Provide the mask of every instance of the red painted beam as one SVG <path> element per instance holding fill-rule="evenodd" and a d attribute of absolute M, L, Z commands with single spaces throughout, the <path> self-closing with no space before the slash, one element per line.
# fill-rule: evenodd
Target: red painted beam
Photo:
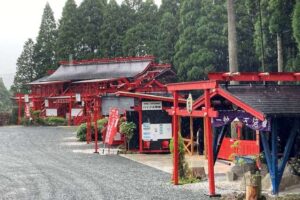
<path fill-rule="evenodd" d="M 190 114 L 186 109 L 182 109 L 178 108 L 176 110 L 176 115 L 180 116 L 184 116 L 188 117 L 186 116 L 197 117 L 207 117 L 205 116 L 212 117 L 216 117 L 218 116 L 218 112 L 213 110 L 213 108 L 210 108 L 208 111 L 204 110 L 199 111 L 197 110 L 193 110 Z M 169 114 L 170 115 L 174 115 L 174 109 L 167 109 L 167 111 Z"/>
<path fill-rule="evenodd" d="M 220 81 L 240 81 L 238 82 L 245 81 L 251 81 L 255 82 L 264 81 L 275 81 L 273 82 L 282 81 L 286 81 L 291 82 L 296 81 L 300 81 L 300 72 L 236 72 L 232 73 L 228 72 L 218 72 L 214 73 L 209 73 L 207 77 L 211 80 Z"/>
<path fill-rule="evenodd" d="M 195 90 L 212 89 L 219 87 L 216 81 L 208 80 L 210 81 L 201 81 L 189 82 L 175 83 L 171 84 L 167 84 L 167 87 L 168 91 L 182 91 Z"/>

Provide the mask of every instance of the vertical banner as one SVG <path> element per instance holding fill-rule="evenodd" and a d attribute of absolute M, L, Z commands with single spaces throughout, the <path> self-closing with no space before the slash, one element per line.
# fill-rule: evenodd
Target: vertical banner
<path fill-rule="evenodd" d="M 30 104 L 29 103 L 25 103 L 25 110 L 24 108 L 25 112 L 25 116 L 26 118 L 30 118 Z"/>
<path fill-rule="evenodd" d="M 105 143 L 111 145 L 112 145 L 114 138 L 114 137 L 117 133 L 118 129 L 119 114 L 119 113 L 118 109 L 114 108 L 113 107 L 110 111 L 108 122 L 106 135 L 105 139 Z"/>

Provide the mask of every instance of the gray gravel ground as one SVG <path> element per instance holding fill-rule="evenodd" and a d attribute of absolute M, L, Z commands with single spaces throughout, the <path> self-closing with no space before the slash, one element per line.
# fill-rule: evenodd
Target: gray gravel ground
<path fill-rule="evenodd" d="M 36 199 L 40 200 L 45 199 L 95 199 L 99 200 L 104 199 L 189 199 L 210 199 L 203 194 L 207 191 L 192 191 L 177 187 L 170 184 L 170 175 L 160 171 L 137 163 L 115 155 L 100 156 L 96 154 L 85 154 L 72 152 L 75 146 L 62 145 L 65 139 L 74 135 L 72 130 L 60 127 L 26 127 L 15 126 L 11 127 L 0 127 L 0 199 L 25 199 L 32 200 Z M 81 146 L 75 148 L 91 148 L 86 145 Z"/>

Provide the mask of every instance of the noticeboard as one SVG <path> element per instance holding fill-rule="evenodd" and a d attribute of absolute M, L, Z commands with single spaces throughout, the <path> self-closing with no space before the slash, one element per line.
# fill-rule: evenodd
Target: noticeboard
<path fill-rule="evenodd" d="M 156 141 L 162 139 L 171 139 L 172 137 L 172 125 L 171 123 L 157 124 L 143 123 L 142 126 L 142 139 L 145 141 Z"/>

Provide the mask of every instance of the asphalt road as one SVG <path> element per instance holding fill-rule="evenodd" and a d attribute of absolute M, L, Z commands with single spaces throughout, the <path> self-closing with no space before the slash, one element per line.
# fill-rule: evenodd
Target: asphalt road
<path fill-rule="evenodd" d="M 74 135 L 72 130 L 58 127 L 0 127 L 0 199 L 26 199 L 30 200 L 57 199 L 123 199 L 205 199 L 209 198 L 204 195 L 204 191 L 190 191 L 170 184 L 170 175 L 160 171 L 126 159 L 116 155 L 109 155 L 103 156 L 95 154 L 73 153 L 74 146 L 64 145 L 67 140 Z M 86 145 L 82 145 L 75 148 L 91 148 Z"/>

